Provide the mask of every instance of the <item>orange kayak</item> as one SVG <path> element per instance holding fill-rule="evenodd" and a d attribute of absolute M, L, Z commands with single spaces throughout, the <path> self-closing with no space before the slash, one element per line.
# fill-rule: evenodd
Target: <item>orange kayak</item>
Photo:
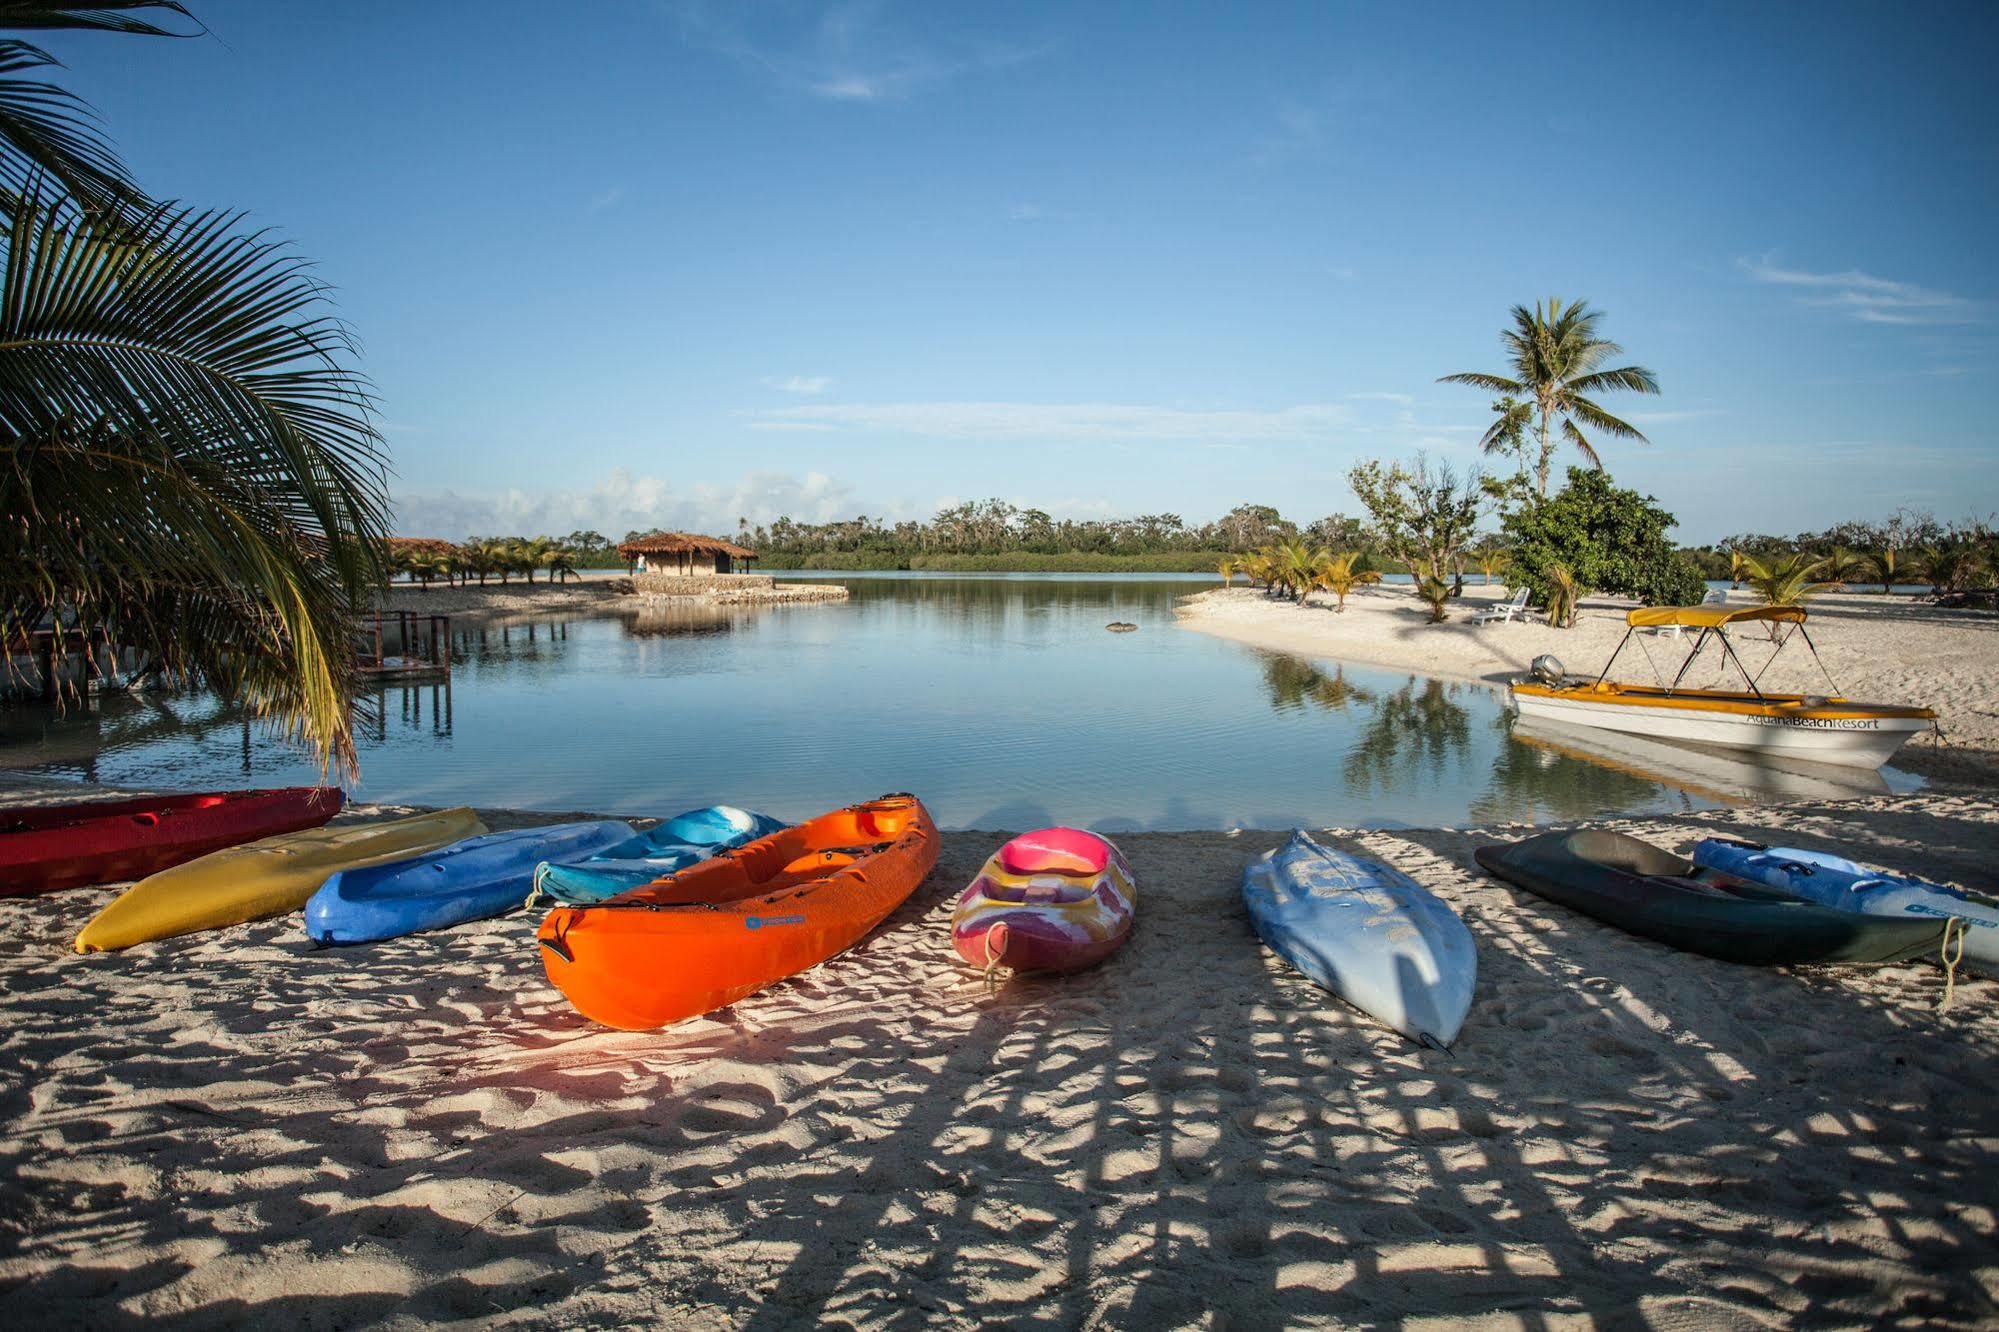
<path fill-rule="evenodd" d="M 898 794 L 822 815 L 597 904 L 555 909 L 543 920 L 537 935 L 547 976 L 583 1014 L 606 1025 L 629 1030 L 651 1029 L 722 1008 L 776 981 L 817 965 L 857 943 L 910 895 L 935 864 L 939 850 L 938 834 L 925 807 L 913 796 Z"/>

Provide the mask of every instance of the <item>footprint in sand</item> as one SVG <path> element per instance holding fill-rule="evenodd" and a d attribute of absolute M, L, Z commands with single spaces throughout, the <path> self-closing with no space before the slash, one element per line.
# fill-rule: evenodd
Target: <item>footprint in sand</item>
<path fill-rule="evenodd" d="M 717 1083 L 694 1091 L 688 1108 L 681 1115 L 678 1126 L 690 1136 L 768 1130 L 784 1122 L 788 1113 L 778 1102 L 775 1094 L 767 1088 L 750 1083 Z"/>

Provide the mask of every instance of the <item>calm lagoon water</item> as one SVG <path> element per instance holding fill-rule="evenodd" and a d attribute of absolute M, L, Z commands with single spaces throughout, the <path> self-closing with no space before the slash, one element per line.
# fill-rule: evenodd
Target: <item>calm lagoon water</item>
<path fill-rule="evenodd" d="M 355 799 L 659 815 L 721 801 L 795 818 L 892 790 L 919 793 L 946 828 L 1018 829 L 1059 822 L 1116 830 L 1315 826 L 1429 826 L 1696 808 L 1745 795 L 1814 794 L 1823 778 L 1764 773 L 1738 759 L 1592 749 L 1588 737 L 1514 737 L 1502 690 L 1274 654 L 1175 628 L 1173 600 L 1215 580 L 1194 576 L 838 575 L 854 592 L 848 603 L 545 620 L 504 629 L 456 625 L 451 685 L 390 686 L 370 698 Z M 213 698 L 114 698 L 89 715 L 54 720 L 35 710 L 7 714 L 0 764 L 80 780 L 187 788 L 314 781 L 317 769 Z M 1854 775 L 1852 794 L 1913 783 Z M 1137 622 L 1138 633 L 1106 633 L 1111 620 Z"/>

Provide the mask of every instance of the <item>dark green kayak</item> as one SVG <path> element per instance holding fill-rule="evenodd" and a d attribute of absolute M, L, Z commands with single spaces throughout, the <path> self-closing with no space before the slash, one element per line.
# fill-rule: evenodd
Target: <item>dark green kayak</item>
<path fill-rule="evenodd" d="M 1865 916 L 1832 910 L 1767 887 L 1709 870 L 1638 839 L 1602 830 L 1546 833 L 1517 843 L 1482 847 L 1474 853 L 1480 866 L 1496 877 L 1638 935 L 1718 959 L 1754 965 L 1894 962 L 1939 950 L 1943 937 L 1939 922 Z"/>

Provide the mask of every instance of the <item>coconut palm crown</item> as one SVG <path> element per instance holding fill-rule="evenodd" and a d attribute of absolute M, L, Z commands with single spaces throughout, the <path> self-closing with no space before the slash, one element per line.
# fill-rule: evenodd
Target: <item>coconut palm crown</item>
<path fill-rule="evenodd" d="M 8 641 L 51 627 L 69 640 L 138 648 L 168 672 L 201 679 L 328 760 L 353 768 L 351 705 L 357 687 L 350 636 L 353 610 L 366 605 L 386 573 L 386 456 L 347 330 L 325 312 L 324 291 L 301 259 L 265 235 L 243 232 L 235 215 L 153 202 L 138 193 L 81 101 L 32 75 L 55 62 L 29 43 L 0 37 L 0 412 L 0 629 Z M 178 3 L 0 0 L 0 29 L 78 28 L 137 35 L 169 36 L 145 17 L 186 16 Z"/>
<path fill-rule="evenodd" d="M 1458 373 L 1441 377 L 1439 382 L 1464 384 L 1502 395 L 1509 400 L 1480 443 L 1489 452 L 1507 452 L 1532 428 L 1532 456 L 1520 458 L 1523 473 L 1532 468 L 1538 495 L 1546 498 L 1556 432 L 1601 470 L 1601 457 L 1584 430 L 1647 443 L 1639 429 L 1602 408 L 1591 395 L 1620 390 L 1657 395 L 1660 389 L 1653 371 L 1636 365 L 1605 369 L 1605 362 L 1623 349 L 1600 335 L 1601 314 L 1580 301 L 1568 304 L 1556 297 L 1543 305 L 1513 307 L 1513 326 L 1500 335 L 1511 362 L 1512 374 Z"/>

